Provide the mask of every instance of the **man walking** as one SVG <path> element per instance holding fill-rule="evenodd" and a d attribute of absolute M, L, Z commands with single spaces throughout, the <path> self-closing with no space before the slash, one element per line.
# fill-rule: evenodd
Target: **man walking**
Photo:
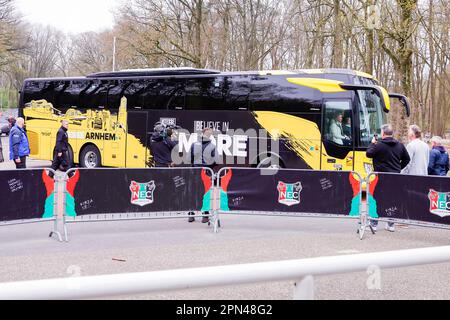
<path fill-rule="evenodd" d="M 408 132 L 408 137 L 410 142 L 406 148 L 410 157 L 410 162 L 402 171 L 403 174 L 414 175 L 428 175 L 428 166 L 429 162 L 430 152 L 428 145 L 420 139 L 422 135 L 420 128 L 416 125 L 410 125 Z"/>
<path fill-rule="evenodd" d="M 69 151 L 68 134 L 67 134 L 69 123 L 67 120 L 61 120 L 61 127 L 57 133 L 55 149 L 56 154 L 55 155 L 52 164 L 52 169 L 56 171 L 56 170 L 67 171 L 70 167 L 70 162 L 68 152 Z"/>
<path fill-rule="evenodd" d="M 438 136 L 434 136 L 431 140 L 432 145 L 432 149 L 430 153 L 430 159 L 428 169 L 429 174 L 435 176 L 446 176 L 450 168 L 449 161 L 449 157 L 448 153 L 442 144 L 442 138 Z"/>
<path fill-rule="evenodd" d="M 393 138 L 394 131 L 391 125 L 387 124 L 382 126 L 381 131 L 382 139 L 379 141 L 374 137 L 366 152 L 367 157 L 373 159 L 373 164 L 375 172 L 380 172 L 399 173 L 410 163 L 410 158 L 407 150 L 400 142 Z M 394 223 L 388 223 L 386 229 L 391 232 L 395 232 Z M 379 221 L 371 221 L 371 225 L 375 231 Z"/>
<path fill-rule="evenodd" d="M 10 152 L 10 160 L 13 160 L 15 164 L 17 169 L 26 169 L 26 158 L 30 153 L 29 143 L 27 135 L 24 129 L 24 125 L 25 121 L 22 117 L 18 117 L 15 124 L 11 129 L 9 138 Z"/>

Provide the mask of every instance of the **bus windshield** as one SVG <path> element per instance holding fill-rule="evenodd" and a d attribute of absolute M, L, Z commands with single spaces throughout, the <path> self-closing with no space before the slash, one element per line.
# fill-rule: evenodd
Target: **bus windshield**
<path fill-rule="evenodd" d="M 360 147 L 367 147 L 371 142 L 375 134 L 381 135 L 381 126 L 387 123 L 386 113 L 382 109 L 381 98 L 374 93 L 370 91 L 364 90 L 358 90 L 359 108 L 360 143 Z"/>

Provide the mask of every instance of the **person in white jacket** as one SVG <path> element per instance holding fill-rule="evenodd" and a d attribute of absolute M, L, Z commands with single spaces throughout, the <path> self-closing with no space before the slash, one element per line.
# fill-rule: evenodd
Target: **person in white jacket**
<path fill-rule="evenodd" d="M 422 133 L 420 128 L 416 125 L 410 125 L 408 132 L 408 137 L 410 142 L 406 147 L 408 152 L 411 159 L 409 163 L 402 171 L 403 174 L 414 175 L 428 175 L 428 168 L 430 152 L 430 148 L 426 143 L 421 140 Z"/>
<path fill-rule="evenodd" d="M 342 123 L 343 121 L 343 114 L 339 113 L 334 117 L 336 118 L 331 121 L 330 130 L 331 140 L 335 143 L 341 145 L 345 145 L 349 144 L 349 142 L 350 138 L 345 135 L 344 132 Z"/>

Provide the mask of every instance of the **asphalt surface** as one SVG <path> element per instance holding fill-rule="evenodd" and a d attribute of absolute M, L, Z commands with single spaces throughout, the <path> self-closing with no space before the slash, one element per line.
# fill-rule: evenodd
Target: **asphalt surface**
<path fill-rule="evenodd" d="M 75 273 L 82 276 L 164 270 L 285 260 L 337 255 L 363 253 L 450 245 L 450 231 L 415 227 L 398 228 L 394 234 L 380 229 L 376 235 L 369 234 L 361 241 L 356 233 L 357 223 L 352 220 L 308 218 L 237 216 L 223 215 L 221 219 L 223 229 L 215 235 L 209 226 L 198 221 L 190 224 L 184 219 L 180 220 L 129 221 L 68 224 L 69 243 L 61 243 L 47 236 L 53 223 L 6 226 L 0 226 L 0 282 L 4 282 L 69 277 Z M 380 288 L 372 289 L 368 288 L 369 273 L 362 273 L 317 277 L 315 281 L 315 298 L 320 299 L 450 299 L 450 263 L 437 265 L 381 270 Z M 292 299 L 293 282 L 274 282 L 259 284 L 203 289 L 114 298 L 119 299 L 191 299 L 196 300 L 211 299 L 218 300 L 249 299 L 253 300 Z M 29 167 L 49 167 L 50 161 L 28 161 Z M 0 170 L 15 168 L 12 162 L 0 163 Z"/>
<path fill-rule="evenodd" d="M 81 276 L 151 271 L 285 260 L 324 256 L 450 245 L 450 231 L 410 227 L 400 228 L 394 234 L 381 230 L 375 235 L 369 234 L 361 241 L 357 235 L 355 221 L 333 219 L 269 217 L 222 216 L 222 229 L 217 235 L 205 224 L 197 222 L 190 224 L 185 220 L 130 221 L 69 224 L 69 243 L 60 243 L 48 236 L 52 223 L 0 227 L 0 282 L 67 277 L 76 272 Z M 364 273 L 317 277 L 315 284 L 315 298 L 323 299 L 450 299 L 450 263 L 444 264 L 385 270 L 381 270 L 380 289 L 368 289 L 367 283 L 369 275 Z M 120 297 L 120 299 L 212 299 L 219 300 L 242 299 L 292 299 L 293 284 L 288 282 L 276 282 L 260 284 L 163 293 L 130 297 Z"/>

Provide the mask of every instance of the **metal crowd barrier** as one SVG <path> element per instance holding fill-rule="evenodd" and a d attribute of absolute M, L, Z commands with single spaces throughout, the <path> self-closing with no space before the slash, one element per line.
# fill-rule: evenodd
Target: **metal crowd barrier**
<path fill-rule="evenodd" d="M 223 168 L 216 174 L 208 168 L 97 169 L 74 169 L 59 175 L 51 169 L 0 171 L 0 226 L 53 221 L 54 225 L 50 236 L 56 235 L 61 242 L 63 238 L 58 229 L 59 221 L 63 226 L 64 240 L 68 241 L 67 225 L 74 223 L 161 219 L 179 219 L 209 217 L 214 233 L 218 233 L 221 226 L 220 215 L 233 215 L 337 218 L 358 220 L 358 235 L 362 240 L 366 230 L 371 229 L 370 221 L 374 220 L 433 228 L 450 229 L 450 177 L 409 176 L 398 174 L 372 173 L 364 181 L 357 172 L 278 169 L 228 168 Z M 367 202 L 363 203 L 363 182 L 366 186 Z M 54 174 L 54 181 L 47 178 L 50 172 Z M 44 208 L 46 217 L 41 216 Z"/>
<path fill-rule="evenodd" d="M 64 190 L 63 205 L 65 212 L 63 219 L 64 239 L 68 242 L 68 234 L 67 225 L 75 223 L 115 221 L 150 220 L 161 219 L 181 219 L 210 217 L 209 225 L 216 225 L 214 209 L 214 172 L 209 168 L 158 168 L 136 169 L 101 169 L 72 169 L 66 172 L 64 179 Z M 96 207 L 96 200 L 85 195 L 75 199 L 75 186 L 70 186 L 71 180 L 77 173 L 81 176 L 84 172 L 95 175 L 99 173 L 101 177 L 107 177 L 111 172 L 112 176 L 122 173 L 126 176 L 132 175 L 136 177 L 146 173 L 151 177 L 162 173 L 167 174 L 166 178 L 171 177 L 175 186 L 175 191 L 172 195 L 164 193 L 165 197 L 174 197 L 166 202 L 166 206 L 160 206 L 156 209 L 152 209 L 150 205 L 153 201 L 154 193 L 158 186 L 156 178 L 150 181 L 133 181 L 129 176 L 125 184 L 136 182 L 136 187 L 145 187 L 144 193 L 153 199 L 137 199 L 136 203 L 141 200 L 145 202 L 133 207 L 133 203 L 124 206 L 123 196 L 117 208 L 112 202 L 110 207 L 104 204 Z M 201 193 L 199 188 L 204 187 L 209 182 L 204 179 L 209 179 L 210 190 L 204 190 L 203 206 L 206 206 L 208 210 L 194 206 L 193 203 L 185 205 L 195 194 L 199 197 Z M 191 181 L 186 181 L 188 176 L 182 177 L 175 175 L 184 172 L 197 172 L 201 175 L 204 185 L 199 187 L 198 178 L 194 187 Z M 119 181 L 100 181 L 108 185 L 107 190 L 117 191 Z M 77 209 L 86 209 L 88 213 L 74 216 L 69 214 L 68 210 Z M 117 193 L 103 196 L 113 202 Z M 166 189 L 170 183 L 159 185 Z M 102 184 L 96 184 L 92 188 L 100 188 Z M 141 206 L 149 210 L 135 210 Z M 176 188 L 185 187 L 179 193 Z M 128 190 L 128 197 L 132 196 L 132 191 Z M 210 193 L 209 200 L 205 200 L 206 195 Z M 83 183 L 85 187 L 90 183 Z M 125 190 L 122 184 L 121 191 Z M 71 201 L 66 200 L 71 197 Z"/>
<path fill-rule="evenodd" d="M 219 223 L 215 227 L 215 232 L 220 225 L 220 220 L 219 215 L 227 214 L 234 215 L 266 216 L 334 218 L 353 219 L 358 220 L 358 233 L 361 240 L 369 222 L 363 210 L 362 195 L 362 184 L 365 182 L 357 172 L 347 171 L 319 171 L 295 169 L 273 169 L 235 168 L 227 167 L 222 169 L 217 173 L 216 185 L 215 189 L 218 196 L 217 205 L 218 207 L 216 220 Z M 334 212 L 337 208 L 332 208 L 327 212 L 318 211 L 310 207 L 311 210 L 290 210 L 304 201 L 300 198 L 301 191 L 310 189 L 309 196 L 315 195 L 312 191 L 316 191 L 319 195 L 316 200 L 321 201 L 322 209 L 327 200 L 334 200 L 336 205 L 336 200 L 328 194 L 327 198 L 320 199 L 321 194 L 333 193 L 337 187 L 340 191 L 345 181 L 331 181 L 329 180 L 332 175 L 338 175 L 347 179 L 354 179 L 354 185 L 349 184 L 344 188 L 347 193 L 351 191 L 353 195 L 346 197 L 351 199 L 351 204 L 346 205 L 351 212 L 349 212 L 343 207 L 340 213 Z M 275 204 L 273 194 L 270 203 L 265 202 L 270 196 L 264 188 L 264 184 L 271 183 L 272 193 L 278 191 L 274 187 L 278 184 L 281 188 L 294 189 L 300 190 L 298 195 L 299 199 L 278 199 L 280 202 L 285 201 L 286 207 L 281 211 L 274 210 L 274 206 L 280 208 L 279 204 Z M 246 174 L 253 175 L 254 179 L 250 182 L 252 186 L 246 185 L 249 181 L 242 178 L 242 190 L 233 190 L 233 199 L 228 198 L 231 195 L 228 189 L 229 185 L 223 191 L 223 182 L 226 178 L 226 184 L 231 183 L 233 176 L 233 172 L 243 172 Z M 256 201 L 250 201 L 241 209 L 239 203 L 245 202 L 247 195 Z M 290 182 L 278 181 L 277 175 L 280 173 Z M 228 208 L 224 211 L 224 201 L 228 202 L 234 209 Z M 317 176 L 315 179 L 307 179 L 309 174 Z M 269 181 L 261 177 L 273 177 L 272 181 Z M 304 179 L 310 180 L 304 184 Z M 231 172 L 231 176 L 227 178 L 227 175 Z M 356 186 L 356 190 L 349 190 Z M 278 189 L 280 198 L 282 197 L 281 193 Z M 343 183 L 337 186 L 336 183 Z"/>
<path fill-rule="evenodd" d="M 368 220 L 401 224 L 423 227 L 443 229 L 450 229 L 450 177 L 426 176 L 417 176 L 392 173 L 379 173 L 373 172 L 367 178 L 367 209 L 366 209 Z"/>
<path fill-rule="evenodd" d="M 0 179 L 1 183 L 0 188 L 0 226 L 20 225 L 47 222 L 53 222 L 53 230 L 50 231 L 49 237 L 56 236 L 61 243 L 63 238 L 58 230 L 59 219 L 63 215 L 58 213 L 58 202 L 61 195 L 62 188 L 61 181 L 54 170 L 50 169 L 17 169 L 15 170 L 6 170 L 0 171 Z M 53 173 L 54 177 L 53 179 L 49 177 L 49 173 Z"/>

